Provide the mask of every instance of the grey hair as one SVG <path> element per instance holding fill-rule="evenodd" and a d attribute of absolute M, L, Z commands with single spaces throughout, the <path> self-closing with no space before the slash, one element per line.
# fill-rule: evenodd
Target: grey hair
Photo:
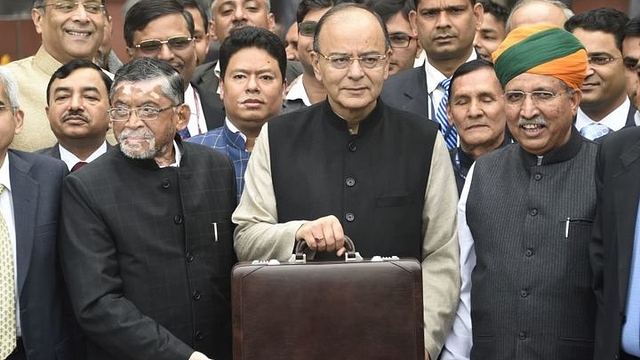
<path fill-rule="evenodd" d="M 4 89 L 4 94 L 9 102 L 8 106 L 14 111 L 20 107 L 19 103 L 18 86 L 16 81 L 14 77 L 10 71 L 5 67 L 0 66 L 0 84 L 2 84 Z"/>
<path fill-rule="evenodd" d="M 143 57 L 132 60 L 123 66 L 116 72 L 113 83 L 110 90 L 109 97 L 112 104 L 115 90 L 121 83 L 134 82 L 139 82 L 158 79 L 161 79 L 161 91 L 166 97 L 170 99 L 173 105 L 178 105 L 184 103 L 184 83 L 182 77 L 179 72 L 172 67 L 168 62 L 152 58 Z"/>
<path fill-rule="evenodd" d="M 213 0 L 210 6 L 211 15 L 211 19 L 215 19 L 215 10 L 214 10 L 219 0 Z M 271 1 L 269 0 L 263 0 L 266 6 L 267 13 L 270 13 L 271 11 Z"/>
<path fill-rule="evenodd" d="M 566 3 L 560 0 L 519 0 L 514 6 L 511 11 L 505 25 L 505 29 L 507 33 L 511 31 L 512 16 L 515 12 L 517 10 L 526 4 L 534 2 L 545 2 L 555 6 L 561 9 L 565 16 L 566 20 L 567 20 L 576 14 L 570 9 Z"/>

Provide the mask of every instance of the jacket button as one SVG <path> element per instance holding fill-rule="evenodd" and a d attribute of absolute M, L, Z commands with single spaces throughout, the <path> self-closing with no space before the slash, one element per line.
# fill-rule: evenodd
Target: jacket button
<path fill-rule="evenodd" d="M 533 250 L 531 249 L 527 249 L 525 252 L 525 256 L 528 257 L 534 256 L 533 255 Z"/>
<path fill-rule="evenodd" d="M 520 291 L 520 296 L 523 298 L 525 298 L 530 294 L 526 291 L 528 290 L 523 289 L 521 290 Z"/>
<path fill-rule="evenodd" d="M 350 142 L 348 145 L 348 147 L 349 151 L 354 152 L 357 150 L 357 144 L 356 146 L 355 142 Z"/>
<path fill-rule="evenodd" d="M 195 337 L 196 335 L 197 340 L 203 340 L 204 338 L 204 336 L 201 331 L 200 332 L 199 330 L 195 332 Z"/>
<path fill-rule="evenodd" d="M 537 172 L 534 176 L 534 179 L 537 181 L 541 180 L 543 176 L 542 174 L 538 173 Z"/>
<path fill-rule="evenodd" d="M 354 178 L 348 177 L 345 181 L 346 186 L 351 187 L 353 187 L 354 186 L 356 182 Z"/>
<path fill-rule="evenodd" d="M 167 189 L 169 188 L 171 184 L 169 179 L 165 179 L 167 178 L 163 179 L 161 184 L 162 188 Z"/>
<path fill-rule="evenodd" d="M 187 252 L 186 255 L 186 259 L 188 262 L 192 262 L 193 261 L 195 257 L 194 256 L 191 252 Z"/>
<path fill-rule="evenodd" d="M 173 221 L 174 219 L 174 223 L 179 225 L 183 223 L 183 217 L 180 215 L 175 215 Z"/>
<path fill-rule="evenodd" d="M 193 299 L 197 301 L 201 299 L 202 295 L 201 294 L 198 290 L 194 290 L 192 296 L 193 294 Z"/>
<path fill-rule="evenodd" d="M 355 219 L 355 215 L 352 213 L 346 213 L 345 216 L 346 221 L 351 222 L 353 222 Z"/>
<path fill-rule="evenodd" d="M 538 210 L 534 208 L 535 209 L 531 209 L 529 212 L 530 215 L 532 216 L 536 216 L 538 214 Z"/>
<path fill-rule="evenodd" d="M 519 334 L 519 339 L 521 340 L 525 340 L 527 336 L 526 333 L 527 332 L 521 331 Z"/>

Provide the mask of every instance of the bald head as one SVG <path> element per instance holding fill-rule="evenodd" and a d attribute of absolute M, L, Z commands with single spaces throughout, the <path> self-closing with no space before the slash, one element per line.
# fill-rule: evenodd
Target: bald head
<path fill-rule="evenodd" d="M 525 0 L 517 3 L 513 9 L 508 19 L 505 30 L 510 31 L 518 27 L 525 25 L 548 24 L 555 25 L 562 28 L 567 19 L 573 16 L 573 12 L 562 1 L 556 0 Z"/>

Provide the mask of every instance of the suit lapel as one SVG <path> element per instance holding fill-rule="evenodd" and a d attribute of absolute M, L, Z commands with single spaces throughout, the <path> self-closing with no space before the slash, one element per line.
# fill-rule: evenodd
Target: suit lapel
<path fill-rule="evenodd" d="M 10 165 L 10 174 L 16 235 L 18 286 L 19 292 L 22 290 L 30 264 L 34 238 L 35 229 L 35 220 L 37 207 L 38 189 L 38 183 L 28 175 L 31 168 L 31 164 L 9 151 Z"/>
<path fill-rule="evenodd" d="M 626 122 L 624 127 L 626 128 L 629 127 L 634 127 L 636 126 L 635 119 L 635 114 L 637 110 L 633 104 L 630 104 Z"/>
<path fill-rule="evenodd" d="M 425 65 L 415 69 L 415 76 L 412 76 L 413 84 L 409 83 L 405 88 L 405 96 L 411 99 L 404 107 L 404 109 L 418 114 L 423 114 L 424 118 L 429 118 L 430 113 L 428 104 L 429 98 L 427 88 L 426 74 Z"/>
<path fill-rule="evenodd" d="M 618 272 L 619 279 L 618 279 L 620 299 L 622 308 L 626 307 L 626 297 L 628 286 L 628 280 L 630 272 L 630 266 L 636 223 L 637 213 L 640 196 L 640 189 L 637 185 L 640 174 L 640 140 L 630 145 L 620 156 L 620 160 L 622 165 L 622 170 L 617 174 L 613 174 L 613 181 L 615 202 L 614 207 L 615 225 L 618 230 L 616 242 L 617 246 Z"/>

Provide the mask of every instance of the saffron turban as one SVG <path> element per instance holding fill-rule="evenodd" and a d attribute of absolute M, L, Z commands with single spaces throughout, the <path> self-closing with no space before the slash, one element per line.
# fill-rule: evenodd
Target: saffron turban
<path fill-rule="evenodd" d="M 503 88 L 510 80 L 523 73 L 528 73 L 553 76 L 563 81 L 570 87 L 574 89 L 580 89 L 586 76 L 588 64 L 587 52 L 579 40 L 569 32 L 552 25 L 545 24 L 519 27 L 511 31 L 505 39 L 492 54 L 496 73 Z"/>

